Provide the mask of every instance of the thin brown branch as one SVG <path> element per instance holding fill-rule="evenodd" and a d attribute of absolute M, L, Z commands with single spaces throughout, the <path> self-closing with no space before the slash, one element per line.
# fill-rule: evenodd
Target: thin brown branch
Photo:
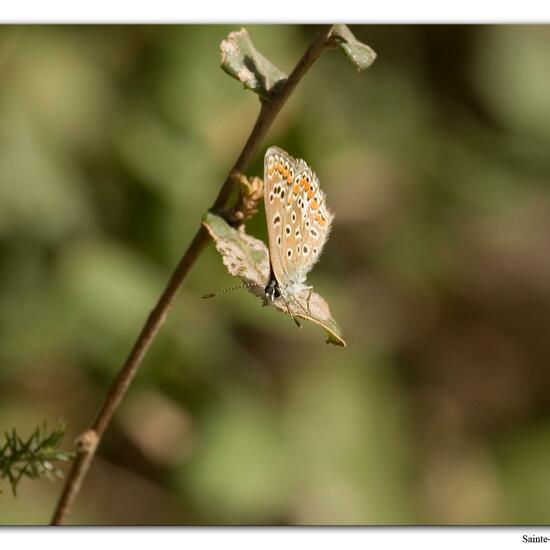
<path fill-rule="evenodd" d="M 201 225 L 170 278 L 165 289 L 147 319 L 125 363 L 113 383 L 100 411 L 91 428 L 87 430 L 80 436 L 77 455 L 66 480 L 65 485 L 52 520 L 52 525 L 60 525 L 64 523 L 80 490 L 101 439 L 140 365 L 162 324 L 178 290 L 192 266 L 209 241 L 208 231 Z M 260 113 L 244 147 L 222 186 L 211 210 L 220 213 L 228 201 L 234 182 L 230 175 L 236 171 L 244 173 L 275 118 L 301 79 L 324 50 L 330 46 L 329 38 L 332 27 L 327 25 L 321 28 L 287 80 L 277 92 L 262 102 Z"/>

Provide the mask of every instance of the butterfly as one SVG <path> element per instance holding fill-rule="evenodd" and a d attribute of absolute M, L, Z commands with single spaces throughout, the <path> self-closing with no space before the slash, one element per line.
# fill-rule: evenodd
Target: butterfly
<path fill-rule="evenodd" d="M 225 219 L 211 212 L 205 213 L 202 223 L 209 233 L 230 274 L 241 279 L 244 284 L 202 296 L 209 298 L 243 287 L 264 300 L 264 305 L 270 305 L 288 314 L 299 325 L 297 318 L 305 319 L 321 326 L 328 332 L 328 343 L 346 347 L 341 330 L 332 317 L 328 303 L 306 283 L 307 275 L 318 260 L 329 235 L 334 216 L 327 207 L 317 176 L 303 160 L 297 160 L 278 147 L 269 147 L 264 159 L 264 178 L 263 191 L 268 229 L 269 248 L 261 241 L 246 233 L 243 226 L 237 229 L 229 225 Z M 243 175 L 238 179 L 249 183 L 243 187 L 249 191 L 250 182 Z M 261 181 L 257 191 L 261 191 Z"/>
<path fill-rule="evenodd" d="M 286 304 L 289 314 L 294 318 L 288 305 L 291 301 L 301 304 L 297 297 L 307 290 L 311 296 L 312 287 L 305 284 L 307 276 L 317 261 L 329 236 L 334 215 L 327 207 L 324 193 L 321 189 L 317 176 L 303 159 L 295 159 L 279 147 L 272 146 L 267 150 L 264 160 L 264 200 L 269 241 L 270 276 L 265 291 L 266 298 L 274 302 L 280 296 Z"/>

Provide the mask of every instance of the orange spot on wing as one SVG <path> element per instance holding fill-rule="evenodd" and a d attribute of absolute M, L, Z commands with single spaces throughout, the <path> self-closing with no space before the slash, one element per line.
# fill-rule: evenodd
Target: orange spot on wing
<path fill-rule="evenodd" d="M 307 197 L 310 201 L 313 198 L 314 194 L 315 193 L 311 190 L 310 189 L 307 193 Z"/>
<path fill-rule="evenodd" d="M 288 170 L 284 169 L 283 172 L 283 176 L 286 180 L 287 178 L 288 180 L 289 174 Z"/>
<path fill-rule="evenodd" d="M 292 177 L 289 175 L 287 178 L 287 184 L 290 185 L 292 184 Z"/>
<path fill-rule="evenodd" d="M 298 194 L 299 190 L 299 185 L 297 184 L 296 183 L 293 187 L 293 192 L 294 194 Z"/>
<path fill-rule="evenodd" d="M 313 210 L 317 210 L 319 206 L 317 200 L 314 199 L 311 203 L 310 208 Z"/>

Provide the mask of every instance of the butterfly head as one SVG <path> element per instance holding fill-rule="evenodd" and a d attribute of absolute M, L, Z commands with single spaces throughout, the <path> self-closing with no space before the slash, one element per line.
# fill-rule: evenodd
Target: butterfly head
<path fill-rule="evenodd" d="M 274 301 L 281 296 L 280 288 L 278 283 L 273 276 L 268 283 L 265 288 L 265 295 L 269 300 Z"/>

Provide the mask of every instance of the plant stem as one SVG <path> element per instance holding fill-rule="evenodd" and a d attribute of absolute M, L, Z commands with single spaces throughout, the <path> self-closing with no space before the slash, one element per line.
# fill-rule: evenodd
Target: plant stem
<path fill-rule="evenodd" d="M 156 305 L 149 315 L 125 363 L 114 381 L 106 398 L 91 428 L 85 431 L 79 438 L 76 458 L 68 475 L 52 521 L 52 525 L 60 525 L 65 522 L 72 506 L 81 489 L 83 481 L 94 457 L 98 445 L 140 365 L 147 351 L 153 342 L 182 283 L 197 259 L 210 240 L 207 230 L 201 225 L 170 278 Z M 277 92 L 262 102 L 259 115 L 244 147 L 222 186 L 215 201 L 210 210 L 216 213 L 221 212 L 225 206 L 234 184 L 231 174 L 235 171 L 244 172 L 249 164 L 277 115 L 301 79 L 324 50 L 332 46 L 328 40 L 333 26 L 327 25 L 322 27 L 288 78 Z"/>

